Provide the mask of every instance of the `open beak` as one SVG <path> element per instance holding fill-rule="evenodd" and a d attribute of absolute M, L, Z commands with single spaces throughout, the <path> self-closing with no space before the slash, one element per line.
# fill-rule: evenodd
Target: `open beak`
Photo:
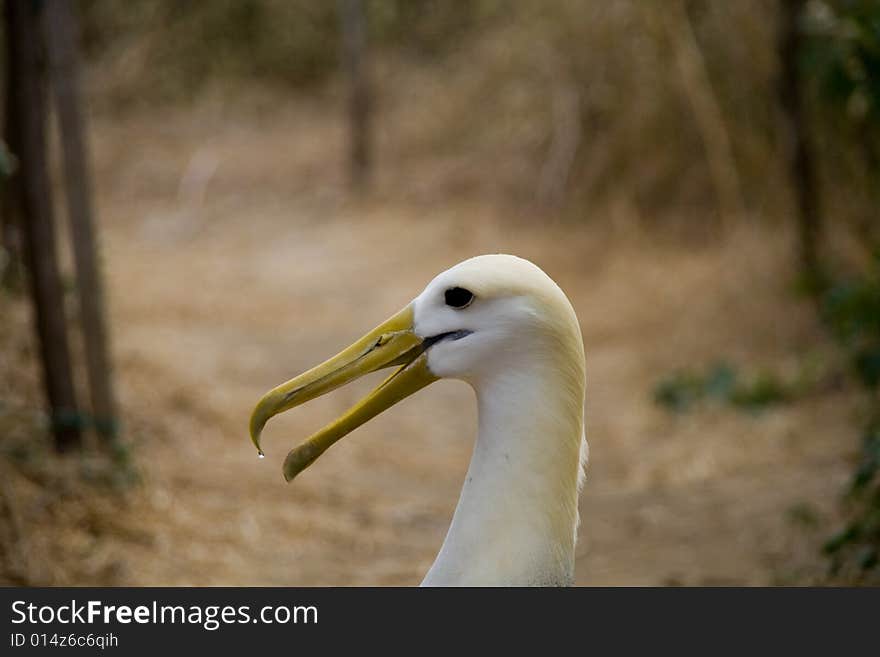
<path fill-rule="evenodd" d="M 254 408 L 250 421 L 250 435 L 261 456 L 260 435 L 267 421 L 275 415 L 327 393 L 364 375 L 388 367 L 399 366 L 387 379 L 340 417 L 313 435 L 289 452 L 283 466 L 284 477 L 288 482 L 310 465 L 325 451 L 338 440 L 383 411 L 437 379 L 428 369 L 425 351 L 432 341 L 424 340 L 415 334 L 413 328 L 413 310 L 411 304 L 374 329 L 334 357 L 266 393 Z"/>

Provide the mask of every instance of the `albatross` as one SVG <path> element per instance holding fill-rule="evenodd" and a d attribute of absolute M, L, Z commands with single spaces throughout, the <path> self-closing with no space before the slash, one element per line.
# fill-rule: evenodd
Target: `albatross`
<path fill-rule="evenodd" d="M 536 265 L 520 257 L 497 254 L 470 258 L 437 275 L 412 302 L 334 357 L 266 393 L 255 406 L 250 421 L 250 435 L 261 457 L 260 434 L 271 417 L 329 392 L 364 375 L 385 368 L 396 368 L 383 382 L 348 411 L 289 452 L 282 467 L 285 480 L 291 481 L 340 439 L 391 406 L 433 382 L 444 378 L 462 380 L 474 389 L 478 410 L 478 433 L 460 497 L 442 547 L 424 579 L 422 586 L 556 586 L 573 584 L 579 495 L 588 453 L 584 432 L 585 364 L 582 334 L 573 307 L 559 286 Z"/>

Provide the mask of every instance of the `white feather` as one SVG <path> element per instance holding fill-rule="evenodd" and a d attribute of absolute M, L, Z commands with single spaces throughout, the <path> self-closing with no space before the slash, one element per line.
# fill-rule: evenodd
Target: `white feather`
<path fill-rule="evenodd" d="M 468 260 L 437 276 L 414 302 L 415 330 L 424 337 L 451 331 L 472 331 L 466 338 L 438 343 L 428 351 L 428 366 L 439 377 L 462 379 L 471 385 L 477 396 L 479 427 L 471 461 L 450 528 L 437 557 L 422 585 L 564 585 L 573 584 L 575 547 L 579 519 L 577 505 L 589 451 L 584 435 L 585 363 L 581 333 L 573 308 L 561 289 L 540 269 L 526 260 L 506 255 L 490 255 Z M 474 292 L 475 302 L 466 309 L 452 309 L 443 302 L 443 290 L 459 286 Z"/>

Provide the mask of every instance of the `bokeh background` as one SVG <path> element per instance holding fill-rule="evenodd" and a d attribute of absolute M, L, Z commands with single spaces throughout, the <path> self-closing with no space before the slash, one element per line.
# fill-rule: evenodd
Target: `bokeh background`
<path fill-rule="evenodd" d="M 588 363 L 587 432 L 592 456 L 582 500 L 576 581 L 586 585 L 877 584 L 880 537 L 880 281 L 877 264 L 880 152 L 880 4 L 875 0 L 363 0 L 215 0 L 211 2 L 80 0 L 67 17 L 79 48 L 61 63 L 80 62 L 78 87 L 87 160 L 65 168 L 59 87 L 74 78 L 47 65 L 61 26 L 41 15 L 53 1 L 6 0 L 2 287 L 0 291 L 0 583 L 21 585 L 417 585 L 443 541 L 476 435 L 473 397 L 466 385 L 442 381 L 359 429 L 289 486 L 279 472 L 286 450 L 356 401 L 376 380 L 364 380 L 272 421 L 264 436 L 267 458 L 258 460 L 246 432 L 250 409 L 264 391 L 334 353 L 412 299 L 436 273 L 472 255 L 504 251 L 532 259 L 568 293 L 582 323 Z M 66 330 L 77 408 L 49 408 L 28 261 L 28 200 L 21 202 L 23 82 L 10 63 L 15 42 L 36 52 L 35 85 L 45 91 L 49 188 L 58 256 L 42 251 L 57 262 L 62 299 L 50 311 Z M 91 201 L 110 366 L 89 378 L 87 288 L 71 247 L 69 181 L 82 168 Z M 93 392 L 96 375 L 111 387 L 115 417 L 95 418 Z M 16 38 L 14 12 L 36 19 L 31 42 Z M 58 449 L 58 431 L 80 435 Z"/>

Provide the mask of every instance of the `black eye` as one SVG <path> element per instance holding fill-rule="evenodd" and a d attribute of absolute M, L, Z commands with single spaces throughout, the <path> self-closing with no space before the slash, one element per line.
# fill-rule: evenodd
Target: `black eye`
<path fill-rule="evenodd" d="M 456 308 L 463 308 L 469 305 L 473 301 L 474 297 L 473 293 L 464 288 L 459 287 L 456 287 L 445 290 L 445 301 L 447 305 Z"/>

